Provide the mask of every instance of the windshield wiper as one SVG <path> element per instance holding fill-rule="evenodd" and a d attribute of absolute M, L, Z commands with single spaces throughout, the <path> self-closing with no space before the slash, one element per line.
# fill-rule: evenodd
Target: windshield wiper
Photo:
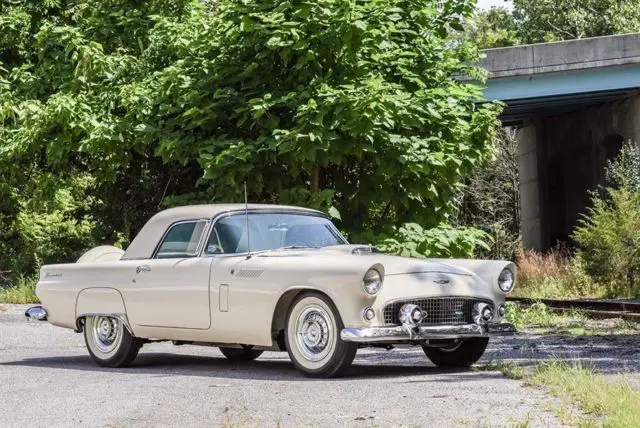
<path fill-rule="evenodd" d="M 314 249 L 321 248 L 317 246 L 303 245 L 289 245 L 291 246 L 286 246 L 270 249 L 260 250 L 252 252 L 248 255 L 248 258 L 252 256 L 261 254 L 283 250 L 300 249 Z"/>

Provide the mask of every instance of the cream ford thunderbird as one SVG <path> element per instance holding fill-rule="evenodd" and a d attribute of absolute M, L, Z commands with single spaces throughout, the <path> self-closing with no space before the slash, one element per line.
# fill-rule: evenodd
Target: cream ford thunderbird
<path fill-rule="evenodd" d="M 126 251 L 104 245 L 90 250 L 75 263 L 43 266 L 36 292 L 43 305 L 27 310 L 26 316 L 83 333 L 89 354 L 100 366 L 119 367 L 131 364 L 143 344 L 160 340 L 181 344 L 218 346 L 227 359 L 238 361 L 255 360 L 264 350 L 287 351 L 295 367 L 308 376 L 336 376 L 350 366 L 359 347 L 381 347 L 389 349 L 399 345 L 421 346 L 429 359 L 438 366 L 469 366 L 481 358 L 491 335 L 514 333 L 514 326 L 503 321 L 505 294 L 512 290 L 516 271 L 513 263 L 502 261 L 464 260 L 423 260 L 379 254 L 370 246 L 350 245 L 326 216 L 315 210 L 284 206 L 252 205 L 201 205 L 163 210 L 148 221 Z"/>

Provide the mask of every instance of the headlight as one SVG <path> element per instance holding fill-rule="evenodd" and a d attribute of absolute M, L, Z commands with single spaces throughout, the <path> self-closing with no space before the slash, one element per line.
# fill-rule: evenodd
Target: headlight
<path fill-rule="evenodd" d="M 498 284 L 500 288 L 503 292 L 507 293 L 511 291 L 514 285 L 514 277 L 513 272 L 509 269 L 505 267 L 500 274 L 498 280 Z"/>
<path fill-rule="evenodd" d="M 372 268 L 368 270 L 364 276 L 363 281 L 363 288 L 365 292 L 369 295 L 373 296 L 379 292 L 382 286 L 382 279 L 381 275 L 377 270 Z"/>

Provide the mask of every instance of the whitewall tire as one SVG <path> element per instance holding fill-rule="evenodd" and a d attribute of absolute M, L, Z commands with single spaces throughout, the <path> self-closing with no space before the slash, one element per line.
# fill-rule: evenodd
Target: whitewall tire
<path fill-rule="evenodd" d="M 119 318 L 100 315 L 86 317 L 84 327 L 84 337 L 87 348 L 93 360 L 99 365 L 105 367 L 121 367 L 129 365 L 135 359 L 142 344 L 141 340 L 136 338 L 131 335 Z"/>
<path fill-rule="evenodd" d="M 340 333 L 344 326 L 339 314 L 332 301 L 326 296 L 319 293 L 310 292 L 302 294 L 296 298 L 290 307 L 285 326 L 285 342 L 288 353 L 295 367 L 307 376 L 316 377 L 327 377 L 338 376 L 350 367 L 357 350 L 357 344 L 344 342 L 340 338 Z"/>

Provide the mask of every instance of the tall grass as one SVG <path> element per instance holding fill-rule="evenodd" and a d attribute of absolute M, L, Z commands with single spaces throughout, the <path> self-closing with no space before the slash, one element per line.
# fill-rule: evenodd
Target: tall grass
<path fill-rule="evenodd" d="M 13 281 L 13 285 L 8 288 L 0 289 L 0 303 L 19 304 L 36 303 L 40 302 L 35 293 L 35 290 L 37 282 L 37 277 L 32 277 L 19 276 Z"/>
<path fill-rule="evenodd" d="M 553 394 L 569 403 L 577 403 L 590 419 L 580 421 L 582 425 L 602 426 L 615 428 L 640 427 L 640 391 L 634 390 L 626 383 L 615 383 L 609 382 L 602 376 L 583 366 L 579 363 L 568 363 L 561 361 L 553 361 L 536 367 L 534 371 L 525 381 L 530 384 L 548 387 Z"/>
<path fill-rule="evenodd" d="M 555 327 L 569 323 L 578 323 L 586 321 L 586 316 L 579 311 L 575 311 L 559 313 L 553 311 L 543 303 L 537 302 L 527 308 L 522 308 L 512 302 L 507 302 L 507 306 L 506 319 L 513 324 L 520 330 L 526 327 Z"/>
<path fill-rule="evenodd" d="M 595 283 L 585 272 L 580 258 L 571 255 L 567 250 L 555 249 L 546 253 L 542 253 L 530 250 L 520 250 L 517 255 L 518 279 L 513 295 L 517 297 L 541 298 L 552 298 L 603 297 L 606 291 Z"/>

